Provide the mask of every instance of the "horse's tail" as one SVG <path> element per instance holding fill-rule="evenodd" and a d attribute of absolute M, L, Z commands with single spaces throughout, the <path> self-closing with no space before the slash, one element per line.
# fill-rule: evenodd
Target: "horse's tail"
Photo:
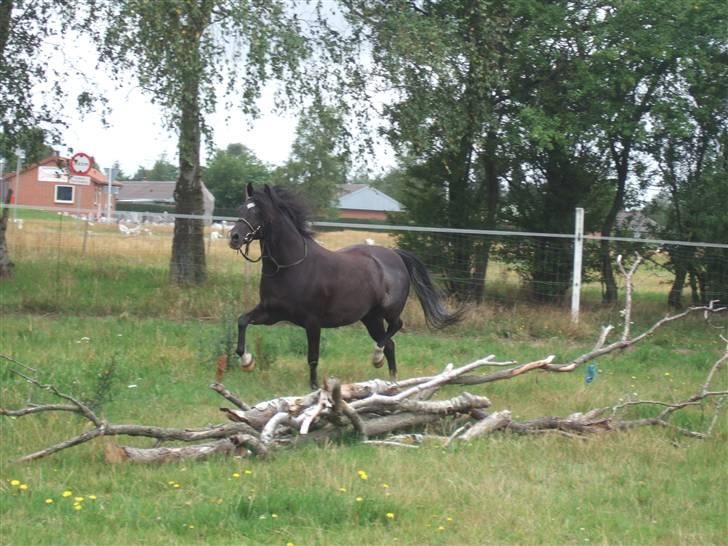
<path fill-rule="evenodd" d="M 400 249 L 394 249 L 403 261 L 407 269 L 416 294 L 422 306 L 427 324 L 431 329 L 440 329 L 458 322 L 462 319 L 464 308 L 460 308 L 454 312 L 448 313 L 443 306 L 442 297 L 434 285 L 431 277 L 423 262 L 413 253 Z"/>

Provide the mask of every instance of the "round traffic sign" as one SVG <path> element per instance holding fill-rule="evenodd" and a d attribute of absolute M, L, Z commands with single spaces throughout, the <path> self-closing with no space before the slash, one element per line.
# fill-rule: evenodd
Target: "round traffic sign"
<path fill-rule="evenodd" d="M 71 157 L 69 164 L 69 168 L 72 174 L 82 176 L 88 174 L 92 168 L 93 162 L 92 158 L 87 154 L 82 152 L 78 152 Z"/>

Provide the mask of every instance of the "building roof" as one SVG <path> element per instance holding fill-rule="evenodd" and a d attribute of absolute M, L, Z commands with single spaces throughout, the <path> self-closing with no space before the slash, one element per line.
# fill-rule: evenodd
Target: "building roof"
<path fill-rule="evenodd" d="M 404 209 L 403 205 L 388 195 L 366 184 L 346 184 L 341 186 L 336 207 L 340 209 L 391 212 L 400 212 Z"/>
<path fill-rule="evenodd" d="M 617 214 L 615 223 L 618 229 L 630 232 L 634 238 L 639 238 L 654 234 L 659 228 L 659 224 L 640 211 L 620 211 Z"/>
<path fill-rule="evenodd" d="M 117 201 L 131 203 L 166 203 L 173 204 L 175 201 L 174 196 L 174 192 L 176 185 L 176 181 L 125 181 L 123 186 L 120 191 Z M 212 214 L 215 200 L 214 196 L 201 181 L 204 202 L 205 214 Z"/>

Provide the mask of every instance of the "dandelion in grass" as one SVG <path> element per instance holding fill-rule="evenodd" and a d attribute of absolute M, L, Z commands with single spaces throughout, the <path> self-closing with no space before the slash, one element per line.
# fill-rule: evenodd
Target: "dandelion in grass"
<path fill-rule="evenodd" d="M 389 484 L 385 483 L 382 483 L 381 486 L 383 489 L 388 489 L 390 487 Z"/>
<path fill-rule="evenodd" d="M 9 482 L 11 486 L 15 486 L 16 487 L 20 485 L 21 483 L 19 480 L 15 479 L 11 480 Z"/>
<path fill-rule="evenodd" d="M 18 486 L 20 490 L 26 490 L 28 489 L 28 485 L 24 483 L 23 483 Z"/>
<path fill-rule="evenodd" d="M 76 503 L 80 503 L 84 501 L 86 499 L 82 496 L 78 496 L 74 498 L 74 500 Z"/>
<path fill-rule="evenodd" d="M 48 498 L 44 500 L 47 505 L 50 505 L 54 503 L 54 499 L 50 498 Z"/>
<path fill-rule="evenodd" d="M 167 482 L 169 484 L 167 485 L 173 486 L 176 482 L 173 480 L 171 480 Z"/>
<path fill-rule="evenodd" d="M 89 499 L 93 501 L 97 500 L 97 496 L 95 495 L 89 495 L 88 498 Z"/>
<path fill-rule="evenodd" d="M 347 492 L 347 488 L 343 487 L 340 487 L 339 489 L 339 493 L 340 492 L 344 493 Z"/>
<path fill-rule="evenodd" d="M 245 475 L 252 475 L 252 470 L 246 469 L 244 472 Z"/>
<path fill-rule="evenodd" d="M 176 489 L 181 487 L 182 486 L 178 483 L 174 483 L 172 487 Z"/>
<path fill-rule="evenodd" d="M 670 377 L 671 375 L 671 373 L 669 372 L 665 372 L 664 376 L 666 377 Z"/>
<path fill-rule="evenodd" d="M 441 532 L 445 530 L 445 527 L 441 525 L 437 529 L 438 532 Z"/>
<path fill-rule="evenodd" d="M 275 513 L 272 513 L 271 516 L 272 519 L 277 519 L 278 517 L 279 516 Z"/>
<path fill-rule="evenodd" d="M 395 514 L 393 512 L 390 512 L 386 513 L 386 518 L 389 520 L 394 520 L 395 518 Z"/>
<path fill-rule="evenodd" d="M 363 502 L 363 497 L 359 496 L 357 496 L 355 500 L 357 501 L 355 502 Z"/>
<path fill-rule="evenodd" d="M 68 490 L 65 490 L 62 494 L 63 497 L 65 498 L 70 497 L 73 495 L 72 491 Z"/>
<path fill-rule="evenodd" d="M 79 504 L 74 504 L 73 509 L 74 507 L 74 510 L 78 511 L 82 510 L 82 506 Z"/>
<path fill-rule="evenodd" d="M 360 479 L 364 481 L 368 480 L 368 474 L 363 470 L 358 470 L 357 473 Z"/>
<path fill-rule="evenodd" d="M 451 523 L 453 520 L 453 518 L 451 517 L 447 517 L 446 520 L 447 522 Z"/>
<path fill-rule="evenodd" d="M 239 478 L 241 477 L 240 473 L 236 472 L 235 471 L 232 475 L 233 478 Z"/>

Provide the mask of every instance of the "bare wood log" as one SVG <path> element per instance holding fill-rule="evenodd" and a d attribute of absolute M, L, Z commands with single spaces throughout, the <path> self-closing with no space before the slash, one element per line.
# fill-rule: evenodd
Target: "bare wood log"
<path fill-rule="evenodd" d="M 468 441 L 477 437 L 486 435 L 500 429 L 508 426 L 511 422 L 512 419 L 510 410 L 504 410 L 492 413 L 482 420 L 477 422 L 469 429 L 459 436 L 459 440 Z"/>
<path fill-rule="evenodd" d="M 246 411 L 252 409 L 246 404 L 236 395 L 227 389 L 226 389 L 224 385 L 219 383 L 214 383 L 210 385 L 211 389 L 219 394 L 224 398 L 232 403 L 241 410 Z"/>
<path fill-rule="evenodd" d="M 267 422 L 260 435 L 261 443 L 266 447 L 270 446 L 274 439 L 277 431 L 277 428 L 282 426 L 293 427 L 297 427 L 296 421 L 286 412 L 280 412 L 275 415 Z"/>

